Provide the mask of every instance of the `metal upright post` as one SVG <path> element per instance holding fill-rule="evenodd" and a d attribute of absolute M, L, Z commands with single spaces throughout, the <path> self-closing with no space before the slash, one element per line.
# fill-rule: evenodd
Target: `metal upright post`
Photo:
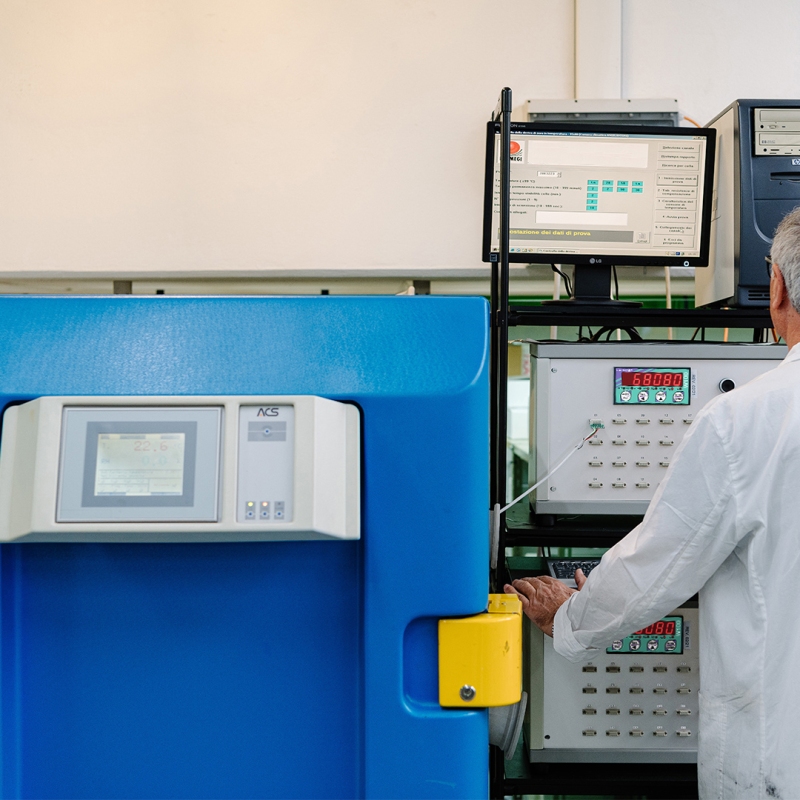
<path fill-rule="evenodd" d="M 491 507 L 505 505 L 506 483 L 507 394 L 508 364 L 509 258 L 510 196 L 510 135 L 512 96 L 510 88 L 506 87 L 501 92 L 493 118 L 500 126 L 500 215 L 499 260 L 492 263 L 491 332 L 492 338 L 491 355 L 492 359 L 491 372 L 492 393 L 491 398 L 491 435 L 490 439 L 491 457 Z M 505 515 L 501 517 L 499 528 L 498 557 L 497 568 L 493 581 L 495 590 L 500 591 L 507 577 L 504 554 L 505 530 Z"/>
<path fill-rule="evenodd" d="M 492 261 L 491 298 L 491 341 L 490 468 L 490 495 L 491 509 L 505 504 L 506 476 L 507 398 L 508 358 L 509 266 L 510 166 L 510 118 L 512 106 L 511 90 L 506 87 L 501 92 L 492 120 L 500 123 L 500 214 L 499 261 Z M 497 800 L 504 796 L 505 774 L 504 752 L 496 746 L 490 746 L 490 797 Z M 505 513 L 500 518 L 497 567 L 490 579 L 495 591 L 500 591 L 507 578 L 505 559 Z"/>

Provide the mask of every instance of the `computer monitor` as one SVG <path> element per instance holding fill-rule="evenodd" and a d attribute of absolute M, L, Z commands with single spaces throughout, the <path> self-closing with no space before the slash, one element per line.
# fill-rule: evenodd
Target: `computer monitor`
<path fill-rule="evenodd" d="M 511 123 L 510 216 L 509 261 L 527 263 L 558 263 L 609 269 L 616 265 L 702 267 L 708 264 L 712 204 L 715 134 L 713 129 L 579 124 Z M 497 261 L 500 246 L 500 139 L 498 123 L 488 123 L 484 218 L 483 261 Z"/>

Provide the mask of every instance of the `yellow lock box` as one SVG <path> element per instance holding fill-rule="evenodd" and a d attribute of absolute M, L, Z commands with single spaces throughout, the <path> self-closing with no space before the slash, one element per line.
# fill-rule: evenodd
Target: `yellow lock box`
<path fill-rule="evenodd" d="M 494 594 L 489 596 L 488 610 L 484 613 L 465 618 L 439 620 L 438 627 L 439 659 L 439 704 L 446 707 L 494 707 L 515 704 L 521 699 L 522 662 L 522 604 L 516 595 Z"/>

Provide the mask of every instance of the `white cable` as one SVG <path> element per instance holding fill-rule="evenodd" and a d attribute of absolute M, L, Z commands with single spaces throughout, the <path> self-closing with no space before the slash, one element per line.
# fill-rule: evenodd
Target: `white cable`
<path fill-rule="evenodd" d="M 596 428 L 590 435 L 584 438 L 571 450 L 567 454 L 561 461 L 542 478 L 536 483 L 515 499 L 500 509 L 498 513 L 503 513 L 528 495 L 546 481 L 559 469 L 580 449 L 584 446 L 585 442 L 597 434 L 600 428 Z"/>
<path fill-rule="evenodd" d="M 490 511 L 490 564 L 492 571 L 497 568 L 499 555 L 500 521 L 501 514 L 528 495 L 549 478 L 576 452 L 601 429 L 596 427 L 591 434 L 584 438 L 551 470 L 539 481 L 518 497 L 502 508 L 498 502 Z"/>

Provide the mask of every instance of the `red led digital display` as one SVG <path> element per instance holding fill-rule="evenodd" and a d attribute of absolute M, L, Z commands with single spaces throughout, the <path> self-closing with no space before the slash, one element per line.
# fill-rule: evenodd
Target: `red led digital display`
<path fill-rule="evenodd" d="M 664 635 L 675 635 L 676 626 L 675 622 L 670 620 L 661 620 L 653 624 L 632 634 L 634 636 L 639 635 L 643 636 Z"/>
<path fill-rule="evenodd" d="M 628 386 L 677 387 L 683 387 L 683 373 L 679 372 L 674 373 L 668 372 L 632 371 L 621 371 L 621 385 Z"/>

